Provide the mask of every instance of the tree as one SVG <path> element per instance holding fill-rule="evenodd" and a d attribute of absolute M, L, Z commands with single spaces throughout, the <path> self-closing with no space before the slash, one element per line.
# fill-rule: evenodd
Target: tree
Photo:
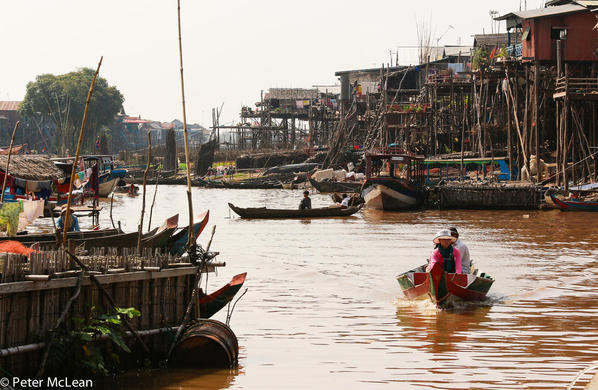
<path fill-rule="evenodd" d="M 45 74 L 37 76 L 35 81 L 28 83 L 25 97 L 20 108 L 21 116 L 26 117 L 34 117 L 40 113 L 51 119 L 56 128 L 55 135 L 56 147 L 59 153 L 64 153 L 67 148 L 74 152 L 82 120 L 87 95 L 95 70 L 88 68 L 83 68 L 78 71 L 56 76 L 52 74 Z M 116 115 L 120 110 L 125 98 L 115 86 L 109 86 L 106 79 L 98 76 L 94 89 L 88 113 L 83 144 L 84 150 L 91 151 L 95 150 L 95 141 L 98 135 L 102 133 L 102 128 L 112 124 Z"/>

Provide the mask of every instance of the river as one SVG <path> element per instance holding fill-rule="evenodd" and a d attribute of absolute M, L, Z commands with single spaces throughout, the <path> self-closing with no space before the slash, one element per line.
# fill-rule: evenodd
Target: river
<path fill-rule="evenodd" d="M 194 214 L 210 209 L 210 222 L 199 240 L 205 247 L 212 225 L 218 225 L 212 246 L 228 266 L 208 278 L 211 291 L 228 282 L 233 275 L 247 271 L 246 294 L 238 304 L 230 322 L 240 344 L 239 368 L 235 370 L 211 371 L 162 370 L 125 375 L 120 382 L 120 388 L 153 389 L 354 389 L 377 388 L 410 389 L 565 389 L 576 373 L 598 358 L 598 219 L 595 214 L 552 211 L 424 211 L 393 213 L 365 209 L 350 218 L 311 220 L 242 220 L 229 210 L 227 202 L 243 207 L 296 207 L 302 196 L 300 191 L 193 189 Z M 436 230 L 455 225 L 468 245 L 476 266 L 496 279 L 486 302 L 441 312 L 427 302 L 405 300 L 394 276 L 426 262 Z M 185 186 L 159 186 L 152 225 L 178 212 L 181 216 L 180 225 L 188 224 Z M 115 196 L 114 217 L 126 231 L 136 230 L 141 206 L 141 197 Z M 330 205 L 329 196 L 313 194 L 313 207 Z M 109 226 L 109 201 L 101 217 L 102 225 Z M 155 186 L 148 186 L 148 213 Z M 223 321 L 227 313 L 218 313 L 214 318 Z"/>

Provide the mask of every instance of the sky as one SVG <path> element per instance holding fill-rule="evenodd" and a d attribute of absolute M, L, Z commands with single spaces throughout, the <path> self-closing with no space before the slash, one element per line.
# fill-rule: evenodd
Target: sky
<path fill-rule="evenodd" d="M 211 126 L 211 108 L 223 106 L 221 124 L 237 122 L 242 105 L 254 105 L 260 98 L 260 91 L 270 88 L 310 88 L 314 85 L 338 84 L 335 71 L 376 67 L 390 61 L 390 52 L 398 52 L 400 65 L 416 63 L 417 50 L 403 47 L 417 45 L 416 23 L 431 25 L 432 42 L 442 45 L 472 45 L 474 34 L 493 30 L 489 10 L 495 10 L 502 14 L 519 9 L 524 0 L 415 1 L 393 0 L 305 0 L 301 1 L 261 0 L 181 0 L 183 57 L 187 122 Z M 99 74 L 121 91 L 125 98 L 124 107 L 127 114 L 164 122 L 182 118 L 182 112 L 176 0 L 0 0 L 0 30 L 2 38 L 2 59 L 0 63 L 0 100 L 23 100 L 27 84 L 43 73 L 64 74 L 85 67 L 96 68 L 100 58 L 104 57 Z M 527 0 L 527 9 L 542 7 L 543 0 Z M 502 21 L 500 32 L 505 28 Z"/>

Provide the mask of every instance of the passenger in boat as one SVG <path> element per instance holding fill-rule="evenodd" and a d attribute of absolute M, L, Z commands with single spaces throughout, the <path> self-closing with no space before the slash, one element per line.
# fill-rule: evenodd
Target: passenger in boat
<path fill-rule="evenodd" d="M 304 198 L 301 201 L 299 206 L 299 210 L 311 209 L 312 208 L 311 204 L 311 200 L 309 197 L 309 191 L 305 190 L 303 194 L 304 194 Z"/>
<path fill-rule="evenodd" d="M 433 241 L 436 245 L 435 249 L 431 252 L 428 265 L 425 271 L 430 271 L 436 263 L 440 263 L 445 271 L 449 273 L 462 273 L 461 255 L 458 249 L 453 246 L 456 239 L 451 235 L 451 231 L 447 229 L 438 232 L 434 237 Z"/>
<path fill-rule="evenodd" d="M 66 207 L 65 205 L 61 211 L 61 214 L 57 222 L 57 227 L 62 230 L 65 228 L 65 220 L 66 224 L 67 231 L 80 231 L 80 229 L 77 217 L 73 215 L 73 210 L 69 209 L 69 215 L 67 218 L 66 211 Z"/>
<path fill-rule="evenodd" d="M 461 257 L 462 273 L 466 274 L 471 272 L 471 262 L 469 250 L 466 244 L 459 238 L 459 234 L 456 227 L 450 227 L 449 229 L 451 232 L 452 237 L 456 238 L 456 242 L 452 246 L 460 251 Z"/>
<path fill-rule="evenodd" d="M 346 194 L 342 194 L 341 208 L 347 208 L 350 206 L 350 202 L 351 198 Z"/>

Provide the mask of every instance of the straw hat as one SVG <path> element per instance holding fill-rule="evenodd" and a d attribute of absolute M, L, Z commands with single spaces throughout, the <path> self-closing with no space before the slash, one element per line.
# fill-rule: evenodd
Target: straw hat
<path fill-rule="evenodd" d="M 443 229 L 443 230 L 438 231 L 434 237 L 433 241 L 435 244 L 439 244 L 439 240 L 442 239 L 450 239 L 453 244 L 456 240 L 456 238 L 451 235 L 451 231 L 447 229 Z"/>
<path fill-rule="evenodd" d="M 61 208 L 61 212 L 60 210 L 61 215 L 66 213 L 67 209 L 67 205 L 63 205 Z M 74 212 L 72 208 L 69 208 L 69 213 L 71 214 L 75 213 Z"/>

